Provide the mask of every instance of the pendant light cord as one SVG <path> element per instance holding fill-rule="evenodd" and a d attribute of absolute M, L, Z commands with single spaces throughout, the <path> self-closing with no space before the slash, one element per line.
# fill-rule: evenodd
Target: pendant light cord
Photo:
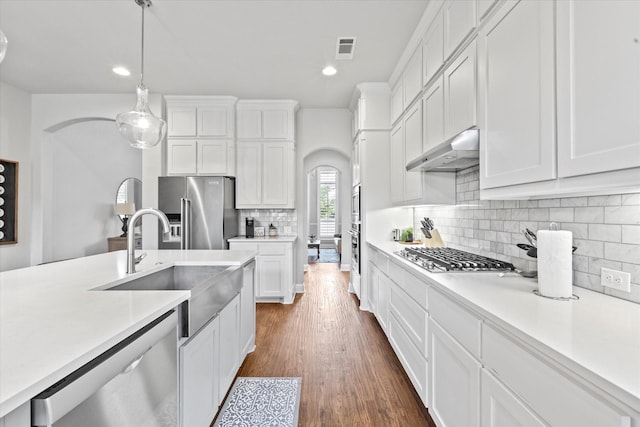
<path fill-rule="evenodd" d="M 141 18 L 142 23 L 141 28 L 142 28 L 141 43 L 141 67 L 140 86 L 144 87 L 143 79 L 144 73 L 144 17 L 145 5 L 141 3 L 142 16 L 142 20 Z"/>

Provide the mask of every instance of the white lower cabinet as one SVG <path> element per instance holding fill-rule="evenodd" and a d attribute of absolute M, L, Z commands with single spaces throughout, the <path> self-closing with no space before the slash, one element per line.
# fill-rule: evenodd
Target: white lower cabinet
<path fill-rule="evenodd" d="M 255 272 L 256 274 L 255 262 L 253 262 L 243 268 L 243 286 L 240 297 L 240 310 L 241 314 L 240 325 L 240 337 L 241 359 L 255 349 L 256 323 L 255 281 Z"/>
<path fill-rule="evenodd" d="M 495 373 L 500 380 L 521 397 L 541 419 L 553 426 L 632 426 L 632 414 L 619 405 L 614 403 L 604 395 L 596 395 L 577 379 L 572 379 L 565 369 L 561 371 L 547 363 L 491 326 L 484 324 L 482 334 L 482 351 L 485 367 Z"/>
<path fill-rule="evenodd" d="M 275 241 L 264 240 L 260 242 L 249 239 L 238 238 L 229 240 L 230 249 L 257 251 L 256 264 L 256 271 L 255 294 L 257 302 L 280 302 L 291 303 L 295 294 L 293 263 L 293 255 L 295 251 L 295 241 Z"/>
<path fill-rule="evenodd" d="M 545 423 L 541 420 L 515 395 L 510 391 L 484 368 L 481 375 L 481 427 L 514 427 L 518 426 L 527 427 L 544 427 Z"/>
<path fill-rule="evenodd" d="M 255 338 L 255 308 L 253 288 L 253 262 L 244 268 L 243 290 L 220 311 L 219 315 L 215 317 L 179 348 L 179 408 L 180 425 L 184 427 L 204 427 L 209 426 L 246 355 L 246 349 L 253 350 Z"/>
<path fill-rule="evenodd" d="M 217 412 L 222 393 L 219 388 L 219 344 L 220 322 L 219 317 L 216 317 L 205 326 L 186 343 L 179 348 L 180 368 L 180 425 L 184 427 L 191 426 L 197 427 L 209 425 Z"/>
<path fill-rule="evenodd" d="M 223 394 L 231 385 L 236 373 L 240 366 L 241 359 L 240 350 L 240 297 L 236 296 L 219 314 L 220 321 L 219 344 L 220 351 L 219 362 L 219 389 Z"/>
<path fill-rule="evenodd" d="M 468 426 L 479 426 L 479 407 L 480 373 L 482 365 L 452 337 L 433 319 L 433 318 L 429 318 L 429 366 L 430 390 L 429 413 L 438 426 L 445 427 Z"/>

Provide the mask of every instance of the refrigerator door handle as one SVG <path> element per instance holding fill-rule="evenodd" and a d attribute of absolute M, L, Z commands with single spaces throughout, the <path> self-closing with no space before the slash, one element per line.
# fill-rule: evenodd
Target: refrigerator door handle
<path fill-rule="evenodd" d="M 181 198 L 180 208 L 181 220 L 181 226 L 180 249 L 191 249 L 191 233 L 190 229 L 191 215 L 191 201 L 186 198 Z"/>

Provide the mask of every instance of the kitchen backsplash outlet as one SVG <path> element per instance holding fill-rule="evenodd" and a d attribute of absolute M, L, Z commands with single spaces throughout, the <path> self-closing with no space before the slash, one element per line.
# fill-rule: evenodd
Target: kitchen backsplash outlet
<path fill-rule="evenodd" d="M 290 235 L 292 230 L 297 230 L 297 212 L 293 209 L 259 209 L 257 210 L 240 210 L 240 226 L 239 235 L 244 236 L 246 231 L 245 218 L 250 217 L 254 218 L 254 227 L 265 227 L 267 230 L 270 224 L 272 224 L 276 227 L 279 235 Z M 286 232 L 288 229 L 289 233 Z"/>
<path fill-rule="evenodd" d="M 640 304 L 640 193 L 618 195 L 530 200 L 479 201 L 479 177 L 478 166 L 457 172 L 457 205 L 451 206 L 417 207 L 414 211 L 414 229 L 419 230 L 420 219 L 427 216 L 433 220 L 447 246 L 504 260 L 512 263 L 522 270 L 537 270 L 537 260 L 529 257 L 515 244 L 527 242 L 521 231 L 528 227 L 533 230 L 548 229 L 550 222 L 558 222 L 560 229 L 573 231 L 573 244 L 578 247 L 573 257 L 573 279 L 574 285 L 635 302 Z M 601 267 L 627 272 L 631 275 L 631 289 L 629 293 L 603 287 L 601 283 Z"/>

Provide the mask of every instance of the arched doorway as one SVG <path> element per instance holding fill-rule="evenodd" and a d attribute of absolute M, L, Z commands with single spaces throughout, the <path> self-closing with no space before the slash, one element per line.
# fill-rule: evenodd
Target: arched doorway
<path fill-rule="evenodd" d="M 308 263 L 340 263 L 342 250 L 342 227 L 343 215 L 340 197 L 341 193 L 340 185 L 343 178 L 341 172 L 333 166 L 320 166 L 315 168 L 307 174 L 307 219 L 309 240 L 308 249 Z"/>

